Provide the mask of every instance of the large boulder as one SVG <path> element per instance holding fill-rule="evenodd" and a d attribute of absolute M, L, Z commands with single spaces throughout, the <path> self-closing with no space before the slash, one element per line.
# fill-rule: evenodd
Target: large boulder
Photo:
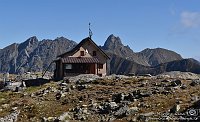
<path fill-rule="evenodd" d="M 200 85 L 200 80 L 192 80 L 191 84 L 189 85 L 193 86 Z"/>

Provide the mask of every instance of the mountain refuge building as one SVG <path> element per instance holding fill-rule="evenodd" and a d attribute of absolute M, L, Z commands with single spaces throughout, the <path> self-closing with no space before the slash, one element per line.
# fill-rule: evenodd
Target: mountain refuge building
<path fill-rule="evenodd" d="M 100 76 L 104 76 L 107 75 L 108 63 L 107 64 L 109 57 L 101 48 L 100 49 L 90 37 L 88 37 L 84 39 L 77 45 L 71 50 L 65 53 L 58 56 L 57 55 L 57 59 L 54 61 L 56 64 L 56 68 L 54 72 L 54 78 L 58 80 L 65 78 L 63 77 L 71 76 L 75 76 L 81 74 L 95 74 Z"/>

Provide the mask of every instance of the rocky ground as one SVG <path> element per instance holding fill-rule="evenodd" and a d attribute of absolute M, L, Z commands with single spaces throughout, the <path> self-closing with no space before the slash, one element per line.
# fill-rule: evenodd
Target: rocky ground
<path fill-rule="evenodd" d="M 170 73 L 151 77 L 137 76 L 127 76 L 113 75 L 105 77 L 100 77 L 93 75 L 80 75 L 76 77 L 66 78 L 64 80 L 56 82 L 52 81 L 49 83 L 36 87 L 29 87 L 20 92 L 4 91 L 0 92 L 0 122 L 11 122 L 15 121 L 20 122 L 54 122 L 65 121 L 74 122 L 78 121 L 95 122 L 102 122 L 109 121 L 118 122 L 157 121 L 173 121 L 198 120 L 199 108 L 200 92 L 200 83 L 199 76 L 195 74 L 189 74 L 187 79 L 186 75 L 178 75 L 178 77 L 173 76 L 172 78 Z"/>

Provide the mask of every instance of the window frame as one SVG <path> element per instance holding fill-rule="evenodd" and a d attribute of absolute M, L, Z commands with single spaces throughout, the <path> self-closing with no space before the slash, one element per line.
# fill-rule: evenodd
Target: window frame
<path fill-rule="evenodd" d="M 85 54 L 85 52 L 84 51 L 80 51 L 80 56 L 84 56 Z"/>
<path fill-rule="evenodd" d="M 93 56 L 97 56 L 97 51 L 93 51 L 93 55 L 92 53 Z"/>
<path fill-rule="evenodd" d="M 105 64 L 98 64 L 98 69 L 103 69 L 103 65 Z"/>
<path fill-rule="evenodd" d="M 72 70 L 73 69 L 72 64 L 64 64 L 64 69 L 67 70 Z"/>

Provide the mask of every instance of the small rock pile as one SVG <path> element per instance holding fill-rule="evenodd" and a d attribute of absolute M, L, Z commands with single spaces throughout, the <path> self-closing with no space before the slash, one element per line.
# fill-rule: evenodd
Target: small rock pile
<path fill-rule="evenodd" d="M 13 108 L 13 112 L 10 114 L 4 117 L 0 118 L 0 122 L 17 122 L 18 115 L 20 114 L 20 111 L 17 110 L 17 108 Z"/>
<path fill-rule="evenodd" d="M 31 94 L 30 96 L 33 97 L 35 96 L 42 97 L 52 92 L 57 92 L 58 90 L 56 88 L 52 87 L 47 87 L 47 88 L 40 90 Z"/>
<path fill-rule="evenodd" d="M 167 79 L 165 78 L 178 79 L 176 78 L 181 79 L 190 79 L 195 80 L 196 79 L 200 79 L 200 77 L 196 74 L 190 72 L 186 72 L 174 71 L 170 71 L 172 72 L 168 72 L 157 75 L 156 77 L 160 79 Z"/>
<path fill-rule="evenodd" d="M 97 79 L 101 79 L 100 78 L 98 75 L 90 74 L 83 74 L 76 76 L 67 78 L 67 77 L 63 79 L 70 81 L 68 82 L 82 82 L 82 81 L 87 83 L 91 83 L 93 81 Z"/>
<path fill-rule="evenodd" d="M 63 121 L 67 122 L 67 119 L 71 118 L 70 117 L 68 113 L 69 112 L 64 112 L 63 114 L 58 117 L 46 117 L 48 118 L 44 117 L 43 118 L 42 117 L 41 122 L 63 122 L 61 121 L 65 122 Z"/>
<path fill-rule="evenodd" d="M 189 85 L 194 86 L 200 85 L 200 80 L 192 80 L 192 83 Z"/>

